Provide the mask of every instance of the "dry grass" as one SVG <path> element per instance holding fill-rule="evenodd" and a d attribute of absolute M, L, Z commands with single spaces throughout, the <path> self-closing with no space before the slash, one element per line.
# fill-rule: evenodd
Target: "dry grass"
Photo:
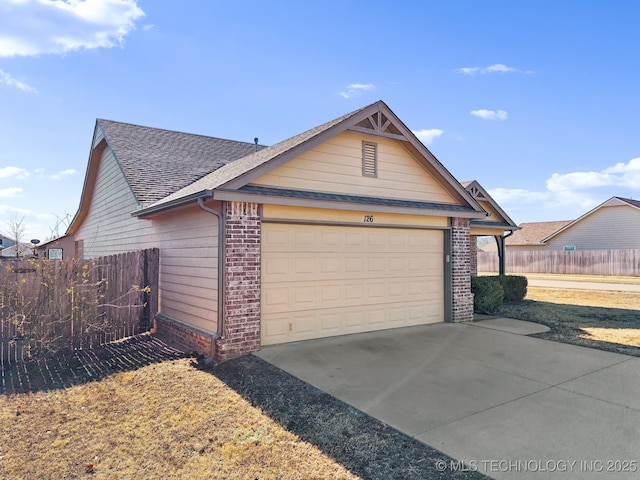
<path fill-rule="evenodd" d="M 0 396 L 0 478 L 30 479 L 101 478 L 211 479 L 216 478 L 276 479 L 299 478 L 357 478 L 318 449 L 287 431 L 250 404 L 215 376 L 192 367 L 188 358 L 150 365 L 133 371 L 114 374 L 99 381 L 64 389 Z"/>
<path fill-rule="evenodd" d="M 640 329 L 631 329 L 591 328 L 581 328 L 587 335 L 582 336 L 582 338 L 619 344 L 640 347 Z"/>
<path fill-rule="evenodd" d="M 588 282 L 614 284 L 621 284 L 640 285 L 640 277 L 622 276 L 585 275 L 569 275 L 528 273 L 523 275 L 529 279 L 552 280 L 556 280 L 578 282 Z"/>
<path fill-rule="evenodd" d="M 530 300 L 560 304 L 623 309 L 640 310 L 640 295 L 635 293 L 589 290 L 528 287 L 526 299 Z"/>
<path fill-rule="evenodd" d="M 536 322 L 549 326 L 551 331 L 536 336 L 547 339 L 631 355 L 640 356 L 640 295 L 633 293 L 591 290 L 529 287 L 525 301 L 502 305 L 497 313 L 503 316 Z M 555 280 L 586 281 L 599 283 L 640 284 L 640 278 L 632 277 L 598 277 L 594 276 L 542 275 L 535 274 L 536 278 L 551 278 Z"/>

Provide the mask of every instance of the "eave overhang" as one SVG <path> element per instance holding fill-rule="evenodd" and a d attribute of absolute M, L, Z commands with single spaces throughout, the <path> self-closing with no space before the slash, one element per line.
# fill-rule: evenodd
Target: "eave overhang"
<path fill-rule="evenodd" d="M 483 218 L 486 214 L 469 207 L 460 205 L 389 198 L 339 194 L 247 185 L 238 189 L 227 189 L 205 190 L 168 202 L 134 211 L 132 215 L 139 218 L 148 218 L 171 209 L 197 202 L 199 198 L 223 201 L 239 201 L 266 204 L 342 210 L 351 210 L 362 208 L 369 212 L 410 214 L 447 217 L 470 218 L 470 219 Z"/>

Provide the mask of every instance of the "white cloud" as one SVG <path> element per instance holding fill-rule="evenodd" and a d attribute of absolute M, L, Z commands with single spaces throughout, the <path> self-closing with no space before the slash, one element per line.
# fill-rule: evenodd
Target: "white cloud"
<path fill-rule="evenodd" d="M 23 191 L 23 189 L 18 187 L 12 187 L 10 188 L 0 189 L 0 198 L 13 198 L 15 197 Z"/>
<path fill-rule="evenodd" d="M 528 70 L 524 71 L 519 69 L 502 64 L 494 64 L 487 67 L 464 67 L 457 69 L 457 72 L 460 73 L 471 76 L 477 75 L 477 74 L 481 75 L 493 73 L 518 73 L 531 74 L 535 72 Z"/>
<path fill-rule="evenodd" d="M 508 118 L 508 113 L 503 110 L 492 111 L 494 110 L 478 109 L 480 110 L 473 110 L 469 113 L 472 115 L 485 120 L 496 120 L 503 121 Z"/>
<path fill-rule="evenodd" d="M 640 189 L 640 158 L 635 158 L 626 163 L 619 163 L 611 167 L 606 168 L 599 172 L 574 172 L 566 174 L 560 174 L 554 173 L 546 182 L 548 190 L 557 192 L 580 189 L 586 189 L 613 186 Z"/>
<path fill-rule="evenodd" d="M 40 178 L 54 180 L 58 180 L 66 176 L 74 175 L 78 173 L 75 169 L 67 169 L 59 171 L 53 174 L 45 174 L 43 168 L 39 168 L 33 171 L 38 174 L 39 174 Z"/>
<path fill-rule="evenodd" d="M 348 85 L 346 91 L 339 92 L 341 96 L 346 99 L 354 97 L 360 95 L 365 92 L 375 90 L 375 85 L 370 84 L 355 83 Z"/>
<path fill-rule="evenodd" d="M 507 211 L 521 211 L 531 207 L 538 209 L 557 212 L 561 211 L 566 212 L 563 219 L 571 219 L 585 213 L 613 196 L 622 195 L 623 188 L 640 197 L 640 158 L 635 158 L 626 163 L 620 163 L 597 172 L 591 171 L 586 172 L 554 173 L 547 179 L 545 191 L 532 191 L 521 189 L 498 188 L 489 190 L 489 194 Z"/>
<path fill-rule="evenodd" d="M 412 130 L 413 134 L 425 145 L 430 145 L 434 139 L 440 137 L 444 133 L 443 130 L 437 129 L 424 129 L 420 130 Z"/>
<path fill-rule="evenodd" d="M 37 90 L 33 87 L 21 81 L 16 79 L 7 73 L 0 69 L 0 84 L 6 85 L 10 87 L 18 88 L 20 90 L 27 92 L 37 93 Z"/>
<path fill-rule="evenodd" d="M 23 179 L 29 176 L 29 172 L 23 168 L 12 166 L 9 166 L 0 168 L 0 178 L 7 178 L 14 177 L 18 179 Z"/>
<path fill-rule="evenodd" d="M 29 56 L 44 54 L 61 54 L 80 49 L 109 48 L 121 44 L 125 36 L 135 28 L 135 21 L 146 15 L 137 4 L 137 0 L 5 0 L 0 5 L 0 57 Z"/>

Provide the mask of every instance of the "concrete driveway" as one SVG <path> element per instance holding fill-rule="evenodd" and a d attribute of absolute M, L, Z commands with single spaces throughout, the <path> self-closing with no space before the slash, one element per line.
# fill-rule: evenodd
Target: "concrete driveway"
<path fill-rule="evenodd" d="M 640 478 L 640 358 L 606 352 L 528 337 L 539 325 L 507 319 L 494 319 L 468 324 L 436 324 L 266 347 L 256 354 L 263 359 L 394 427 L 467 464 L 467 468 L 482 471 L 495 478 L 607 478 Z M 462 468 L 461 464 L 438 466 L 449 471 Z"/>

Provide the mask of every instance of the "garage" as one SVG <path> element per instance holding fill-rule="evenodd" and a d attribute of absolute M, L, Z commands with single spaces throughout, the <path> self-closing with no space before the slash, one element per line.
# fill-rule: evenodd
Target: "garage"
<path fill-rule="evenodd" d="M 439 229 L 321 224 L 273 223 L 264 222 L 262 226 L 261 305 L 261 343 L 265 345 L 354 333 L 439 322 L 444 321 L 444 231 Z"/>

